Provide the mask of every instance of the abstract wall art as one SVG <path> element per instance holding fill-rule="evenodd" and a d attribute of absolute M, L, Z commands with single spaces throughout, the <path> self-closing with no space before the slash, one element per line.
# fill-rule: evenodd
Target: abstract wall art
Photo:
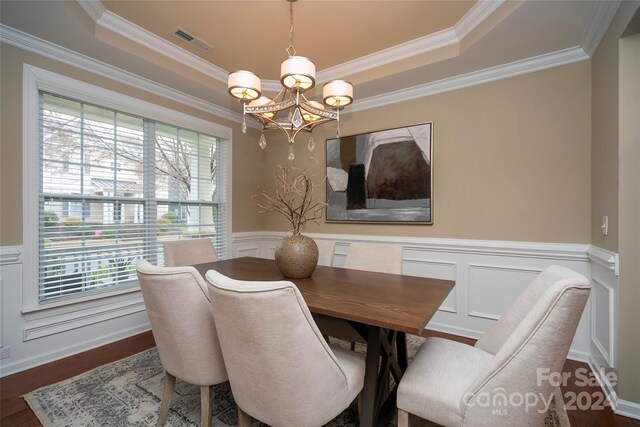
<path fill-rule="evenodd" d="M 433 154 L 433 123 L 429 122 L 417 125 L 342 137 L 326 141 L 326 155 L 327 177 L 326 191 L 327 203 L 325 220 L 329 222 L 415 223 L 432 224 Z"/>

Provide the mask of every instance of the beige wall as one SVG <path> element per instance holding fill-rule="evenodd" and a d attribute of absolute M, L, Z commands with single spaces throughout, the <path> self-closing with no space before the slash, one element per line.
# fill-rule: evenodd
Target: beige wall
<path fill-rule="evenodd" d="M 640 300 L 640 222 L 640 150 L 640 127 L 637 122 L 640 115 L 640 82 L 638 71 L 640 67 L 640 33 L 620 39 L 620 88 L 619 149 L 620 153 L 619 174 L 619 213 L 620 235 L 619 240 L 620 262 L 619 289 L 619 340 L 620 352 L 619 365 L 620 377 L 618 393 L 622 399 L 634 402 L 640 402 L 640 333 L 638 329 L 640 322 L 640 312 L 637 307 Z"/>
<path fill-rule="evenodd" d="M 260 150 L 247 150 L 243 148 L 249 145 L 257 147 L 256 143 L 258 135 L 255 130 L 251 130 L 245 135 L 241 133 L 239 124 L 216 117 L 208 113 L 184 105 L 78 69 L 22 50 L 2 43 L 1 54 L 1 103 L 0 120 L 2 124 L 0 134 L 0 245 L 20 245 L 22 241 L 22 65 L 26 63 L 137 98 L 230 127 L 233 133 L 233 192 L 233 232 L 264 230 L 264 219 L 256 213 L 249 198 L 258 186 L 262 174 L 250 172 L 260 169 L 264 160 Z M 247 164 L 253 165 L 249 170 Z"/>
<path fill-rule="evenodd" d="M 343 135 L 434 121 L 434 222 L 433 226 L 415 225 L 313 224 L 307 228 L 309 232 L 339 233 L 550 242 L 588 243 L 590 239 L 590 63 L 586 61 L 578 63 L 375 109 L 345 114 L 341 129 Z M 271 179 L 270 172 L 275 164 L 286 160 L 286 143 L 273 144 L 267 149 L 268 163 L 266 179 Z M 335 125 L 328 124 L 317 130 L 318 149 L 313 156 L 325 167 L 324 139 L 335 136 Z M 286 225 L 274 214 L 267 214 L 267 225 L 268 230 L 286 230 Z M 300 165 L 307 160 L 306 139 L 302 137 L 296 144 Z M 324 193 L 320 189 L 317 196 L 324 200 Z"/>

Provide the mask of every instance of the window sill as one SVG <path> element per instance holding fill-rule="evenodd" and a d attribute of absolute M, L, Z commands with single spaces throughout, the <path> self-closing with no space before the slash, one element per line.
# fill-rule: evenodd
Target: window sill
<path fill-rule="evenodd" d="M 57 300 L 46 302 L 36 305 L 24 307 L 21 312 L 27 322 L 74 312 L 116 303 L 129 299 L 134 295 L 139 297 L 140 291 L 140 287 L 136 284 L 130 286 L 82 295 L 64 298 Z"/>

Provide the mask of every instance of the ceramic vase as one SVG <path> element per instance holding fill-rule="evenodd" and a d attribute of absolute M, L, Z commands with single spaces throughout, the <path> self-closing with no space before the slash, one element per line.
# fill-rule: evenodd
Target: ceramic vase
<path fill-rule="evenodd" d="M 310 277 L 317 265 L 319 253 L 317 245 L 314 240 L 301 234 L 292 234 L 294 235 L 284 237 L 277 245 L 275 251 L 275 258 L 277 266 L 282 274 L 288 278 L 306 278 Z"/>

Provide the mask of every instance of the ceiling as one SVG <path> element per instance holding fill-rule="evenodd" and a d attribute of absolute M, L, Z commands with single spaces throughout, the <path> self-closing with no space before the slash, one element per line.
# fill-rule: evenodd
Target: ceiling
<path fill-rule="evenodd" d="M 484 79 L 497 78 L 589 58 L 617 8 L 618 2 L 585 0 L 525 1 L 484 0 L 480 1 L 364 1 L 299 0 L 293 4 L 294 22 L 294 45 L 298 54 L 308 57 L 316 64 L 318 85 L 313 95 L 317 95 L 322 82 L 341 77 L 354 83 L 354 110 L 380 105 L 408 94 L 427 94 Z M 289 28 L 289 3 L 284 0 L 242 1 L 165 1 L 77 0 L 25 1 L 1 0 L 0 16 L 3 26 L 3 41 L 33 36 L 171 88 L 213 106 L 238 113 L 241 107 L 226 94 L 226 74 L 239 68 L 251 70 L 263 78 L 263 92 L 277 92 L 281 60 L 285 59 Z M 178 25 L 212 45 L 212 50 L 203 53 L 170 33 Z M 16 29 L 18 35 L 5 36 Z"/>
<path fill-rule="evenodd" d="M 227 70 L 248 69 L 267 79 L 279 80 L 280 62 L 286 58 L 289 30 L 289 2 L 284 0 L 262 1 L 162 1 L 154 2 L 151 14 L 148 1 L 107 0 L 102 2 L 107 10 Z M 312 59 L 319 71 L 453 26 L 474 5 L 474 1 L 312 1 L 300 0 L 293 3 L 294 25 L 294 46 L 298 54 Z M 176 38 L 170 33 L 176 26 L 180 26 L 215 47 L 210 52 L 203 52 Z"/>

